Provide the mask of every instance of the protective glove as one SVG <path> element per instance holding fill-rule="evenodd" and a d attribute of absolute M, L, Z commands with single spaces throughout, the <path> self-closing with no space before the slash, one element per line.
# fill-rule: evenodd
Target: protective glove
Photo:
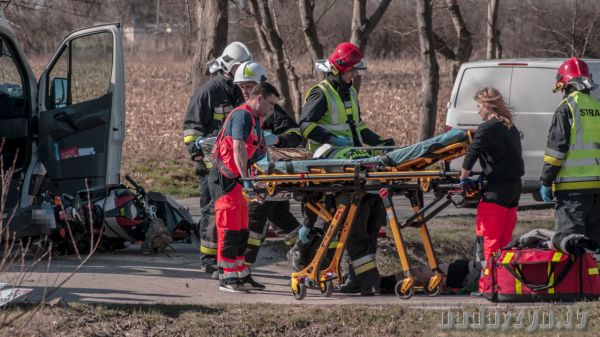
<path fill-rule="evenodd" d="M 253 185 L 251 181 L 243 181 L 243 185 L 245 190 L 249 190 L 253 191 Z"/>
<path fill-rule="evenodd" d="M 303 225 L 303 226 L 300 227 L 298 231 L 298 240 L 299 240 L 304 244 L 308 244 L 309 242 L 309 235 L 311 231 L 311 229 Z"/>
<path fill-rule="evenodd" d="M 551 186 L 541 185 L 540 190 L 540 194 L 544 202 L 548 203 L 552 202 L 552 197 L 553 199 L 552 192 L 552 188 Z"/>
<path fill-rule="evenodd" d="M 470 189 L 475 187 L 476 185 L 476 184 L 472 179 L 468 178 L 464 178 L 460 179 L 460 185 L 465 189 Z"/>
<path fill-rule="evenodd" d="M 329 143 L 330 143 L 337 146 L 353 146 L 354 144 L 352 140 L 348 138 L 334 135 L 331 135 L 329 139 Z"/>
<path fill-rule="evenodd" d="M 279 141 L 278 136 L 277 136 L 272 133 L 268 131 L 263 131 L 263 136 L 265 144 L 266 145 L 270 146 L 271 145 L 276 145 Z"/>
<path fill-rule="evenodd" d="M 204 154 L 202 150 L 197 144 L 199 139 L 194 142 L 191 142 L 186 144 L 188 151 L 190 155 L 190 159 L 195 162 L 202 161 L 204 157 Z"/>

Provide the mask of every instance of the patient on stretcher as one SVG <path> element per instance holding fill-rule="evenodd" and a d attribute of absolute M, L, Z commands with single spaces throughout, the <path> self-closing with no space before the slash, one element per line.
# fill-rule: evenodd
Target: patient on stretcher
<path fill-rule="evenodd" d="M 358 148 L 348 147 L 338 148 L 334 147 L 317 152 L 318 158 L 303 160 L 281 160 L 273 161 L 269 155 L 258 161 L 254 166 L 263 173 L 285 174 L 298 173 L 309 173 L 311 168 L 317 167 L 325 170 L 330 173 L 337 172 L 343 172 L 344 167 L 359 164 L 373 164 L 374 167 L 395 167 L 401 164 L 417 158 L 424 157 L 440 149 L 453 144 L 464 142 L 468 141 L 468 133 L 462 130 L 452 129 L 446 133 L 412 145 L 399 148 L 380 147 L 364 148 Z"/>

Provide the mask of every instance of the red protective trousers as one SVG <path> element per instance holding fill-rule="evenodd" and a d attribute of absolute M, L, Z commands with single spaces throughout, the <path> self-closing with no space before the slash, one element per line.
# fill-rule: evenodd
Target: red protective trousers
<path fill-rule="evenodd" d="M 484 255 L 486 262 L 490 255 L 509 244 L 512 240 L 512 234 L 517 222 L 517 207 L 509 208 L 493 203 L 481 200 L 477 208 L 476 231 L 476 235 L 483 237 Z M 483 288 L 482 278 L 480 278 L 479 285 L 479 291 L 482 292 Z"/>
<path fill-rule="evenodd" d="M 237 182 L 234 187 L 230 192 L 226 193 L 216 200 L 215 205 L 215 217 L 218 237 L 217 260 L 217 264 L 220 269 L 219 278 L 223 280 L 242 278 L 250 274 L 250 272 L 244 258 L 244 251 L 246 247 L 248 236 L 248 204 L 242 193 L 242 186 Z"/>

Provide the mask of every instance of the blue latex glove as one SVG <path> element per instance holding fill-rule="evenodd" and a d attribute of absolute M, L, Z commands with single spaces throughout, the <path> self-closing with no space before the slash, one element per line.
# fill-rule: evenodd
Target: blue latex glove
<path fill-rule="evenodd" d="M 278 137 L 272 133 L 268 131 L 263 131 L 263 136 L 265 144 L 266 145 L 274 145 L 278 143 Z"/>
<path fill-rule="evenodd" d="M 298 231 L 298 239 L 304 244 L 308 244 L 309 242 L 309 235 L 311 231 L 311 229 L 303 225 L 303 226 L 300 227 Z"/>
<path fill-rule="evenodd" d="M 552 202 L 552 197 L 553 199 L 552 192 L 552 188 L 551 186 L 541 185 L 540 190 L 540 194 L 544 202 L 548 203 Z"/>
<path fill-rule="evenodd" d="M 244 181 L 243 183 L 244 189 L 251 190 L 253 190 L 253 185 L 251 181 Z"/>
<path fill-rule="evenodd" d="M 352 140 L 348 138 L 334 135 L 333 135 L 329 138 L 329 142 L 337 146 L 353 146 L 354 144 Z"/>
<path fill-rule="evenodd" d="M 460 185 L 464 188 L 473 188 L 477 185 L 476 184 L 472 179 L 468 178 L 463 178 L 461 179 L 460 180 Z"/>

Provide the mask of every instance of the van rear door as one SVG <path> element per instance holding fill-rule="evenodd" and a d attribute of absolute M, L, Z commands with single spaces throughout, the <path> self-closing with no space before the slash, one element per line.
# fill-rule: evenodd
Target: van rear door
<path fill-rule="evenodd" d="M 125 112 L 122 32 L 119 23 L 88 28 L 74 32 L 65 39 L 41 75 L 38 94 L 39 124 L 39 158 L 45 166 L 51 181 L 50 190 L 55 193 L 72 192 L 90 187 L 118 183 L 122 145 L 124 138 L 124 116 Z"/>

